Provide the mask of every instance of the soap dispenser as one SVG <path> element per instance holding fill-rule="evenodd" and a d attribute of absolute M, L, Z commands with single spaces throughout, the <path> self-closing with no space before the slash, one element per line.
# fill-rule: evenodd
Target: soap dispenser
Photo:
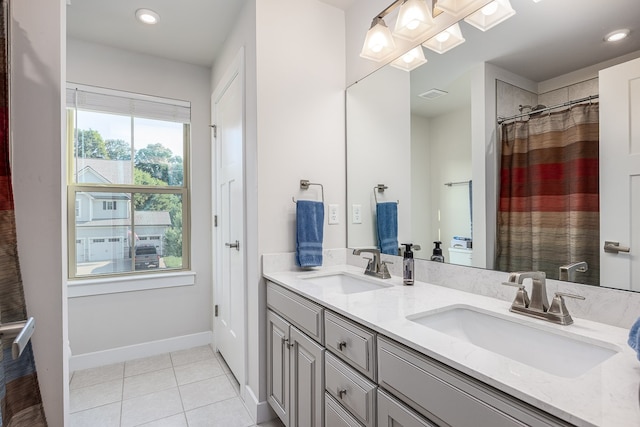
<path fill-rule="evenodd" d="M 442 249 L 440 248 L 441 242 L 442 241 L 436 241 L 434 242 L 435 246 L 431 257 L 431 261 L 443 262 L 444 264 L 445 260 L 444 257 L 442 253 Z"/>
<path fill-rule="evenodd" d="M 412 249 L 413 244 L 409 243 L 402 243 L 405 247 L 403 262 L 403 281 L 404 285 L 414 285 L 414 259 Z"/>

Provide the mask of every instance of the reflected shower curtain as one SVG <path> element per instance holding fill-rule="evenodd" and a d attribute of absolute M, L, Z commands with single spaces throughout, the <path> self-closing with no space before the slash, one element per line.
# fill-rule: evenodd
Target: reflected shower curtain
<path fill-rule="evenodd" d="M 0 33 L 0 178 L 0 322 L 5 323 L 25 320 L 27 315 L 18 259 L 14 209 L 10 170 L 9 139 L 8 125 L 9 121 L 8 62 L 7 0 L 1 0 Z M 0 343 L 0 427 L 37 427 L 46 425 L 31 343 L 17 360 L 12 360 L 11 339 L 2 339 Z"/>
<path fill-rule="evenodd" d="M 599 171 L 598 167 L 599 149 L 599 104 L 574 105 L 571 109 L 558 112 L 533 116 L 527 121 L 519 121 L 502 125 L 500 192 L 498 212 L 498 239 L 496 265 L 500 271 L 545 271 L 548 278 L 559 279 L 559 266 L 586 260 L 589 271 L 576 274 L 576 282 L 599 285 Z"/>

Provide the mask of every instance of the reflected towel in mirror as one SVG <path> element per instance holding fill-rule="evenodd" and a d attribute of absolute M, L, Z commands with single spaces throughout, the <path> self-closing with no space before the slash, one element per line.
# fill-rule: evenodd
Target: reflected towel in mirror
<path fill-rule="evenodd" d="M 323 252 L 322 254 L 324 215 L 324 204 L 318 201 L 304 200 L 298 200 L 296 203 L 296 262 L 299 267 L 312 267 L 321 266 L 323 261 Z"/>
<path fill-rule="evenodd" d="M 377 225 L 378 245 L 382 254 L 398 255 L 398 219 L 397 202 L 381 202 L 376 204 L 376 221 Z"/>
<path fill-rule="evenodd" d="M 632 326 L 629 333 L 628 343 L 631 348 L 637 353 L 638 360 L 640 360 L 640 317 Z"/>

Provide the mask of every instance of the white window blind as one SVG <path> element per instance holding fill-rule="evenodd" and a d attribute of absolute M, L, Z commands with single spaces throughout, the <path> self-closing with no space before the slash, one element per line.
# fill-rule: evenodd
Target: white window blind
<path fill-rule="evenodd" d="M 77 108 L 85 110 L 127 115 L 151 119 L 177 122 L 182 123 L 190 123 L 190 102 L 123 92 L 112 91 L 103 88 L 72 85 L 67 87 L 66 96 L 67 107 Z"/>

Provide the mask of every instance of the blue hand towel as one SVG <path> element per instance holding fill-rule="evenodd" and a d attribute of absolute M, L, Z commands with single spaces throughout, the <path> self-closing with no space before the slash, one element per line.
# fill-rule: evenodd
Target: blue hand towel
<path fill-rule="evenodd" d="M 631 348 L 636 351 L 638 360 L 640 360 L 640 317 L 632 326 L 629 333 L 628 343 Z"/>
<path fill-rule="evenodd" d="M 376 219 L 377 225 L 378 243 L 381 253 L 392 255 L 398 255 L 398 223 L 397 202 L 383 202 L 376 205 Z"/>
<path fill-rule="evenodd" d="M 323 239 L 324 212 L 324 206 L 322 202 L 306 200 L 300 200 L 296 202 L 297 209 L 296 216 L 297 239 L 296 242 L 296 262 L 298 266 L 305 267 L 313 267 L 322 265 L 323 257 L 322 247 Z"/>

